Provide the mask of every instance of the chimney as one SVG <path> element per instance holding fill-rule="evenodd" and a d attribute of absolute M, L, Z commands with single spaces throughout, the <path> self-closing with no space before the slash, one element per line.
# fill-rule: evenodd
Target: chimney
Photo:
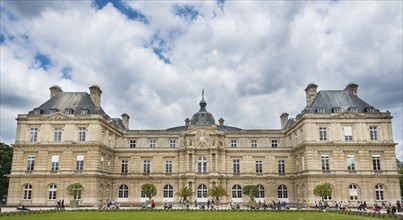
<path fill-rule="evenodd" d="M 280 117 L 281 121 L 281 129 L 283 129 L 287 123 L 288 122 L 288 118 L 289 114 L 285 112 L 283 113 L 282 113 Z"/>
<path fill-rule="evenodd" d="M 123 113 L 121 116 L 122 118 L 122 122 L 126 129 L 129 129 L 129 121 L 130 117 L 127 113 Z"/>
<path fill-rule="evenodd" d="M 92 85 L 94 86 L 89 87 L 90 91 L 90 97 L 91 99 L 97 107 L 100 107 L 101 97 L 102 90 L 96 85 Z"/>
<path fill-rule="evenodd" d="M 220 126 L 224 126 L 224 119 L 222 118 L 219 119 L 219 124 Z"/>
<path fill-rule="evenodd" d="M 191 119 L 187 118 L 185 120 L 185 125 L 187 128 L 190 124 L 190 120 Z"/>
<path fill-rule="evenodd" d="M 354 83 L 350 83 L 346 86 L 345 90 L 347 90 L 351 92 L 352 94 L 357 95 L 358 87 L 358 85 Z"/>
<path fill-rule="evenodd" d="M 56 95 L 61 92 L 63 92 L 61 88 L 62 87 L 60 87 L 56 85 L 53 86 L 49 88 L 50 90 L 50 98 L 54 97 Z"/>
<path fill-rule="evenodd" d="M 317 88 L 318 86 L 316 84 L 312 83 L 310 83 L 305 90 L 306 94 L 306 106 L 311 106 L 317 94 Z"/>

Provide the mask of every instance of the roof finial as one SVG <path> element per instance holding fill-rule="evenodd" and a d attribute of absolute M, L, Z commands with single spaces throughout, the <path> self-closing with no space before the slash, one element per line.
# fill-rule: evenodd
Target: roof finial
<path fill-rule="evenodd" d="M 204 101 L 204 89 L 202 89 L 202 98 Z"/>

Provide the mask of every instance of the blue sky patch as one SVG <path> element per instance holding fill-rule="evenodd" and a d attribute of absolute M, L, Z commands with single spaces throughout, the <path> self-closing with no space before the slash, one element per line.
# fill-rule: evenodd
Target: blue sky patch
<path fill-rule="evenodd" d="M 172 51 L 172 44 L 168 42 L 173 42 L 175 36 L 170 32 L 167 34 L 169 35 L 164 37 L 166 38 L 165 40 L 163 35 L 160 31 L 156 31 L 153 35 L 150 43 L 154 54 L 157 55 L 160 60 L 164 61 L 165 64 L 171 64 L 171 62 L 167 56 L 166 53 Z"/>
<path fill-rule="evenodd" d="M 5 39 L 4 35 L 0 33 L 0 44 L 3 44 L 5 40 Z"/>
<path fill-rule="evenodd" d="M 72 74 L 71 76 L 72 70 L 72 68 L 68 67 L 64 67 L 62 70 L 62 78 L 70 80 L 72 79 Z"/>
<path fill-rule="evenodd" d="M 127 16 L 128 19 L 139 21 L 145 24 L 149 24 L 149 22 L 146 16 L 139 11 L 136 10 L 132 8 L 127 4 L 124 2 L 120 0 L 94 0 L 93 3 L 94 7 L 98 10 L 100 10 L 106 5 L 110 2 L 113 6 L 115 8 L 121 13 Z"/>
<path fill-rule="evenodd" d="M 217 6 L 223 11 L 224 10 L 224 6 L 225 0 L 217 0 Z"/>
<path fill-rule="evenodd" d="M 181 6 L 177 5 L 174 7 L 174 11 L 175 15 L 176 15 L 183 18 L 187 20 L 193 21 L 194 20 L 199 16 L 199 12 L 196 10 L 194 6 L 186 5 Z"/>
<path fill-rule="evenodd" d="M 39 53 L 33 58 L 35 59 L 35 63 L 37 63 L 40 69 L 41 68 L 45 70 L 49 70 L 48 69 L 52 64 L 51 60 L 50 60 L 49 56 Z"/>

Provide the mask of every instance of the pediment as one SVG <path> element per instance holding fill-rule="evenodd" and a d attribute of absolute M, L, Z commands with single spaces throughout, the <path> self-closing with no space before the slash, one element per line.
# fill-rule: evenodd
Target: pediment
<path fill-rule="evenodd" d="M 62 120 L 71 119 L 72 117 L 73 116 L 68 116 L 60 112 L 55 112 L 57 113 L 54 113 L 48 116 L 44 117 L 43 118 L 43 119 L 50 120 Z"/>
<path fill-rule="evenodd" d="M 333 116 L 333 118 L 339 118 L 343 119 L 350 118 L 365 118 L 367 117 L 362 114 L 358 113 L 349 111 L 349 110 L 345 111 L 344 111 L 337 115 Z"/>

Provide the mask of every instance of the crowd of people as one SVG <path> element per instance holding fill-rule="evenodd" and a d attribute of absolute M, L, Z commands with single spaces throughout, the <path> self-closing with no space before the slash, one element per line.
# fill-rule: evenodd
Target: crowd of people
<path fill-rule="evenodd" d="M 108 199 L 104 202 L 103 203 L 102 200 L 98 206 L 99 209 L 119 209 L 120 207 L 120 203 L 113 201 L 115 200 L 110 200 Z"/>

